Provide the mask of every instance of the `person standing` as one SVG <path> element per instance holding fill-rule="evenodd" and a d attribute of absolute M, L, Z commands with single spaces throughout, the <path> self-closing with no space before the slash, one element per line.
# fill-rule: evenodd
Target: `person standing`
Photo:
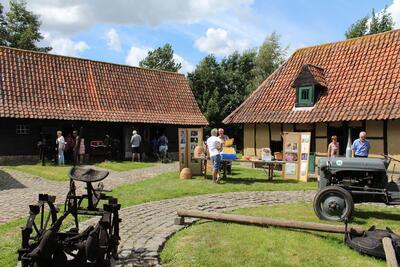
<path fill-rule="evenodd" d="M 73 154 L 74 142 L 74 138 L 73 138 L 71 133 L 69 133 L 65 139 L 64 154 L 64 159 L 66 163 L 73 163 Z"/>
<path fill-rule="evenodd" d="M 73 165 L 75 166 L 79 164 L 79 154 L 78 154 L 80 146 L 80 139 L 78 135 L 78 131 L 76 130 L 74 130 L 72 134 L 73 138 L 73 146 L 72 150 L 73 156 Z"/>
<path fill-rule="evenodd" d="M 58 156 L 58 165 L 64 165 L 65 163 L 64 157 L 65 141 L 64 137 L 62 135 L 62 131 L 57 131 L 57 137 L 56 141 Z"/>
<path fill-rule="evenodd" d="M 361 131 L 359 135 L 359 139 L 356 139 L 353 143 L 352 148 L 354 156 L 355 157 L 363 158 L 367 158 L 371 147 L 369 141 L 366 139 L 367 135 L 365 131 Z"/>
<path fill-rule="evenodd" d="M 80 140 L 79 144 L 79 148 L 78 152 L 79 158 L 79 164 L 83 164 L 84 163 L 85 147 L 85 139 L 81 136 L 80 135 L 79 142 Z"/>
<path fill-rule="evenodd" d="M 131 141 L 132 153 L 132 162 L 134 162 L 136 157 L 138 158 L 138 162 L 140 162 L 140 147 L 142 139 L 140 135 L 138 134 L 136 130 L 135 129 L 132 133 Z"/>
<path fill-rule="evenodd" d="M 223 146 L 225 142 L 225 141 L 229 139 L 229 137 L 228 136 L 224 134 L 224 130 L 223 128 L 219 128 L 218 131 L 218 136 L 220 139 Z"/>
<path fill-rule="evenodd" d="M 334 157 L 339 157 L 339 143 L 337 141 L 337 136 L 335 135 L 334 134 L 331 138 L 332 142 L 328 145 L 328 156 L 329 158 Z"/>
<path fill-rule="evenodd" d="M 41 137 L 37 144 L 37 146 L 39 149 L 40 163 L 41 161 L 42 166 L 45 166 L 45 161 L 47 153 L 47 140 L 44 134 L 42 133 L 41 132 Z"/>
<path fill-rule="evenodd" d="M 159 152 L 161 157 L 162 162 L 165 162 L 167 154 L 168 148 L 168 139 L 165 134 L 164 132 L 159 138 L 158 141 L 159 148 Z"/>
<path fill-rule="evenodd" d="M 219 128 L 218 131 L 218 138 L 220 138 L 222 146 L 222 148 L 225 144 L 225 141 L 229 139 L 229 137 L 228 136 L 224 134 L 224 130 L 223 128 Z M 226 164 L 226 170 L 229 175 L 232 173 L 232 162 L 228 161 L 229 162 L 225 161 L 221 163 L 224 164 Z"/>
<path fill-rule="evenodd" d="M 213 172 L 212 176 L 213 182 L 214 182 L 218 183 L 220 179 L 221 157 L 220 152 L 222 148 L 222 144 L 221 140 L 218 136 L 217 138 L 218 132 L 219 131 L 215 128 L 211 130 L 211 137 L 208 138 L 206 143 L 208 148 L 210 158 L 213 164 Z"/>

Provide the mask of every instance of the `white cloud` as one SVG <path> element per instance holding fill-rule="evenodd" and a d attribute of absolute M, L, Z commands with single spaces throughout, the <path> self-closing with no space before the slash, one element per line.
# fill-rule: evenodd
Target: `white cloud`
<path fill-rule="evenodd" d="M 395 27 L 398 28 L 400 28 L 400 0 L 393 0 L 393 2 L 390 6 L 389 4 L 387 11 L 391 13 L 395 23 Z"/>
<path fill-rule="evenodd" d="M 179 55 L 174 53 L 173 58 L 175 61 L 176 62 L 181 63 L 182 68 L 178 71 L 181 73 L 185 74 L 194 70 L 194 66 L 189 62 Z"/>
<path fill-rule="evenodd" d="M 128 65 L 134 66 L 138 66 L 140 61 L 145 58 L 150 50 L 149 48 L 144 48 L 132 46 L 131 47 L 125 60 L 125 63 Z"/>
<path fill-rule="evenodd" d="M 61 36 L 54 36 L 50 33 L 44 33 L 44 41 L 53 48 L 50 53 L 68 56 L 77 56 L 82 52 L 90 48 L 89 47 L 84 41 L 82 41 L 74 42 L 74 41 L 69 38 L 68 38 Z"/>
<path fill-rule="evenodd" d="M 40 16 L 43 23 L 43 28 L 47 31 L 58 31 L 64 34 L 72 34 L 86 29 L 98 23 L 142 25 L 147 25 L 156 26 L 168 22 L 178 22 L 191 23 L 206 19 L 231 10 L 241 10 L 245 9 L 252 4 L 254 0 L 167 0 L 169 1 L 159 0 L 133 1 L 129 0 L 88 0 L 84 1 L 80 0 L 37 0 L 33 1 L 28 1 L 28 8 Z"/>
<path fill-rule="evenodd" d="M 107 44 L 108 48 L 117 52 L 120 52 L 121 50 L 121 44 L 119 36 L 117 32 L 114 28 L 111 28 L 106 34 Z"/>
<path fill-rule="evenodd" d="M 209 28 L 204 36 L 201 37 L 196 40 L 195 45 L 199 50 L 209 53 L 213 53 L 219 55 L 226 55 L 231 53 L 235 51 L 242 51 L 250 47 L 249 41 L 242 39 L 233 39 L 227 31 L 221 28 Z"/>

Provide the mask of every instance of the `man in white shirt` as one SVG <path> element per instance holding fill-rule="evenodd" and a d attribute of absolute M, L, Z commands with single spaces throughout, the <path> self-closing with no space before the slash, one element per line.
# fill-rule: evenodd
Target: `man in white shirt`
<path fill-rule="evenodd" d="M 218 130 L 215 128 L 211 130 L 211 135 L 212 136 L 207 139 L 207 145 L 209 153 L 210 159 L 212 160 L 213 164 L 213 173 L 212 178 L 213 176 L 213 182 L 217 182 L 218 183 L 220 178 L 221 158 L 220 152 L 222 147 L 222 144 L 220 138 L 218 138 Z"/>

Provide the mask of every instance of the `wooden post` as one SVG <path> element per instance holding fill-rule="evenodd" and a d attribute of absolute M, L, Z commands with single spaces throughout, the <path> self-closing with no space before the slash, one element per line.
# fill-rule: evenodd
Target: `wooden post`
<path fill-rule="evenodd" d="M 384 237 L 382 240 L 384 250 L 386 258 L 387 266 L 390 267 L 397 267 L 399 266 L 397 262 L 396 254 L 393 247 L 392 240 L 388 237 Z"/>
<path fill-rule="evenodd" d="M 257 134 L 257 125 L 258 124 L 254 123 L 253 134 L 254 132 L 254 155 L 257 156 L 257 140 L 256 142 Z"/>
<path fill-rule="evenodd" d="M 261 226 L 273 226 L 287 228 L 307 230 L 335 233 L 345 233 L 345 226 L 323 224 L 319 223 L 304 222 L 298 221 L 283 220 L 279 219 L 280 220 L 264 217 L 259 217 L 240 215 L 227 214 L 212 212 L 206 212 L 194 210 L 181 210 L 177 212 L 178 216 L 183 217 L 188 217 L 206 219 L 224 222 L 234 222 L 242 224 L 256 225 Z M 361 234 L 365 231 L 360 228 L 356 227 L 351 227 L 356 233 Z"/>
<path fill-rule="evenodd" d="M 388 122 L 389 121 L 385 120 L 383 122 L 383 137 L 384 141 L 383 139 L 384 145 L 384 154 L 387 155 L 388 155 L 388 136 L 387 132 L 388 128 L 387 124 Z"/>

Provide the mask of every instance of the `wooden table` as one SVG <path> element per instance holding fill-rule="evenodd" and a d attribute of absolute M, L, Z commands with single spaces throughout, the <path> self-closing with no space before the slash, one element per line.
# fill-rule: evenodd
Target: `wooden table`
<path fill-rule="evenodd" d="M 227 167 L 229 162 L 248 162 L 254 164 L 258 163 L 263 164 L 263 168 L 267 176 L 268 180 L 272 180 L 273 178 L 273 173 L 275 166 L 280 165 L 282 165 L 281 166 L 285 164 L 285 161 L 281 161 L 275 160 L 271 161 L 257 160 L 245 160 L 238 159 L 234 160 L 221 160 L 222 166 L 223 175 L 222 178 L 225 179 L 227 178 Z M 201 159 L 204 172 L 204 178 L 207 178 L 207 161 L 211 161 L 211 159 L 201 158 L 197 158 L 196 159 Z"/>

